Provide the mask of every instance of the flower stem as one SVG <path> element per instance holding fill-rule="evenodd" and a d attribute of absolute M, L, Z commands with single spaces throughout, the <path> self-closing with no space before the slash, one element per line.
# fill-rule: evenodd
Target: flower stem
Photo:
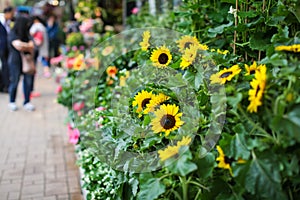
<path fill-rule="evenodd" d="M 263 136 L 269 139 L 273 140 L 274 138 L 260 126 L 256 123 L 250 118 L 248 116 L 241 107 L 242 106 L 238 105 L 238 109 L 243 116 L 245 120 L 246 121 L 250 123 L 253 127 L 263 133 L 264 134 L 257 134 L 255 135 Z"/>
<path fill-rule="evenodd" d="M 185 176 L 182 177 L 182 176 L 179 177 L 182 187 L 183 198 L 181 199 L 185 200 L 188 200 L 188 183 Z"/>

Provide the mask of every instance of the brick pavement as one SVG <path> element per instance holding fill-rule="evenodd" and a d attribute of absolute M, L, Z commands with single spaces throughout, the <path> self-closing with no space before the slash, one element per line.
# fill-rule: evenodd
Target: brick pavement
<path fill-rule="evenodd" d="M 32 103 L 36 106 L 37 110 L 33 112 L 27 112 L 21 107 L 23 99 L 20 82 L 16 103 L 19 107 L 19 111 L 13 112 L 9 111 L 7 106 L 8 102 L 8 95 L 0 92 L 0 200 L 15 200 L 19 199 L 24 200 L 82 200 L 78 169 L 75 162 L 74 146 L 68 143 L 67 129 L 64 122 L 67 112 L 67 110 L 55 102 L 56 95 L 55 92 L 56 84 L 53 79 L 46 79 L 41 77 L 37 77 L 36 82 L 36 90 L 40 92 L 42 96 L 32 100 Z"/>

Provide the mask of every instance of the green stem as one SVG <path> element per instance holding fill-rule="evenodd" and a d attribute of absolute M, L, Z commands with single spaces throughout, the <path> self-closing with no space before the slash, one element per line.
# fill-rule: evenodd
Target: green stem
<path fill-rule="evenodd" d="M 160 177 L 159 179 L 161 180 L 169 176 L 172 176 L 171 172 L 170 174 L 166 174 Z"/>
<path fill-rule="evenodd" d="M 206 190 L 209 191 L 209 188 L 208 188 L 201 184 L 197 182 L 193 181 L 189 181 L 187 182 L 195 185 L 198 186 L 198 187 Z"/>
<path fill-rule="evenodd" d="M 185 176 L 182 177 L 182 176 L 179 177 L 182 187 L 183 198 L 181 199 L 185 200 L 188 200 L 188 183 Z"/>
<path fill-rule="evenodd" d="M 248 116 L 241 107 L 242 106 L 238 105 L 238 109 L 243 116 L 245 120 L 246 121 L 248 122 L 254 127 L 258 130 L 264 134 L 257 134 L 255 135 L 263 136 L 272 140 L 275 139 L 270 135 L 268 135 L 270 134 L 263 129 L 263 128 L 258 125 L 250 118 Z"/>
<path fill-rule="evenodd" d="M 176 199 L 182 200 L 181 196 L 178 194 L 178 192 L 172 189 L 171 192 L 178 198 Z"/>

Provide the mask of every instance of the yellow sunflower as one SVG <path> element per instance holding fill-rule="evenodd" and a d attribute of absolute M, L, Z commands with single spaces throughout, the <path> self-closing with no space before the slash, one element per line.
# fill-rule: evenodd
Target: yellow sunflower
<path fill-rule="evenodd" d="M 294 44 L 292 45 L 288 45 L 290 46 L 283 45 L 275 47 L 275 50 L 278 51 L 290 51 L 298 53 L 300 52 L 300 44 Z"/>
<path fill-rule="evenodd" d="M 252 65 L 248 66 L 249 65 L 245 64 L 245 68 L 247 72 L 245 75 L 250 75 L 255 74 L 256 70 L 258 70 L 258 67 L 256 61 L 254 61 Z"/>
<path fill-rule="evenodd" d="M 229 51 L 227 50 L 223 50 L 217 49 L 217 53 L 220 54 L 221 54 L 225 55 L 229 53 Z"/>
<path fill-rule="evenodd" d="M 218 167 L 220 168 L 227 169 L 229 170 L 231 175 L 232 175 L 231 162 L 232 164 L 233 160 L 227 157 L 224 153 L 220 146 L 217 146 L 217 150 L 219 154 L 219 155 L 216 159 L 216 161 L 220 161 L 218 163 Z"/>
<path fill-rule="evenodd" d="M 164 102 L 170 98 L 166 95 L 162 93 L 157 94 L 159 95 L 154 95 L 152 99 L 150 101 L 146 106 L 145 111 L 144 109 L 144 114 L 146 114 L 150 112 L 152 112 L 159 106 Z"/>
<path fill-rule="evenodd" d="M 167 137 L 170 133 L 170 132 L 178 129 L 184 123 L 180 118 L 182 115 L 182 113 L 178 113 L 179 109 L 179 108 L 177 105 L 173 104 L 174 105 L 166 104 L 162 104 L 159 109 L 154 112 L 155 116 L 155 118 L 151 120 L 152 129 L 154 132 L 155 133 L 165 132 L 165 133 Z"/>
<path fill-rule="evenodd" d="M 260 70 L 256 71 L 255 75 L 255 79 L 253 79 L 250 83 L 252 89 L 249 90 L 248 95 L 249 93 L 249 98 L 247 99 L 251 102 L 250 103 L 247 108 L 247 109 L 250 113 L 255 112 L 257 112 L 257 108 L 262 105 L 262 103 L 261 99 L 262 99 L 266 83 L 266 66 L 264 65 L 263 64 L 260 68 Z"/>
<path fill-rule="evenodd" d="M 190 45 L 188 49 L 187 47 L 184 51 L 184 55 L 183 53 L 182 58 L 180 65 L 180 66 L 183 70 L 189 66 L 195 61 L 199 47 L 195 45 Z"/>
<path fill-rule="evenodd" d="M 150 59 L 153 63 L 153 65 L 159 68 L 163 68 L 167 67 L 170 63 L 172 59 L 172 56 L 169 49 L 163 45 L 152 52 Z"/>
<path fill-rule="evenodd" d="M 191 46 L 189 45 L 194 45 L 199 47 L 200 45 L 200 44 L 196 37 L 195 36 L 191 36 L 187 35 L 186 36 L 182 36 L 178 41 L 175 42 L 178 43 L 178 47 L 180 52 L 183 53 L 184 53 L 185 49 L 189 48 Z"/>
<path fill-rule="evenodd" d="M 152 91 L 150 92 L 143 90 L 142 91 L 135 95 L 134 100 L 132 103 L 133 106 L 138 106 L 137 110 L 136 111 L 137 113 L 141 113 L 146 107 L 146 106 L 150 101 L 153 97 Z"/>
<path fill-rule="evenodd" d="M 163 150 L 159 150 L 158 153 L 161 161 L 164 161 L 178 154 L 179 153 L 179 149 L 183 146 L 188 146 L 190 144 L 191 140 L 191 138 L 187 136 L 188 137 L 184 136 L 180 142 L 179 140 L 175 146 L 168 146 L 167 148 Z"/>
<path fill-rule="evenodd" d="M 151 38 L 150 31 L 145 31 L 143 34 L 143 38 L 142 42 L 139 43 L 143 51 L 146 51 L 150 45 L 149 42 L 150 36 Z"/>
<path fill-rule="evenodd" d="M 215 74 L 211 75 L 210 80 L 211 80 L 211 84 L 219 83 L 220 84 L 225 84 L 226 81 L 230 81 L 233 77 L 241 72 L 241 70 L 238 65 L 235 65 L 228 69 L 226 68 Z"/>

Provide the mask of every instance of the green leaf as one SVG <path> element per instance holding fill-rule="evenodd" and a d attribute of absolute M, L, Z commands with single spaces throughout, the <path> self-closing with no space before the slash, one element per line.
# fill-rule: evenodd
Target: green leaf
<path fill-rule="evenodd" d="M 144 117 L 143 124 L 145 126 L 147 126 L 151 121 L 151 119 L 149 115 L 145 115 Z"/>
<path fill-rule="evenodd" d="M 195 89 L 198 90 L 199 89 L 201 84 L 203 83 L 203 77 L 204 79 L 203 74 L 203 72 L 198 71 L 195 77 Z"/>
<path fill-rule="evenodd" d="M 282 23 L 283 20 L 284 22 L 285 16 L 271 16 L 266 22 L 267 25 L 270 26 L 277 26 L 278 24 Z"/>
<path fill-rule="evenodd" d="M 233 23 L 231 20 L 228 24 L 224 24 L 216 27 L 214 28 L 209 28 L 208 31 L 208 33 L 209 31 L 208 36 L 212 38 L 215 37 L 216 37 L 217 34 L 219 34 L 223 33 L 224 29 L 233 25 Z"/>
<path fill-rule="evenodd" d="M 288 65 L 288 61 L 284 58 L 282 58 L 282 56 L 277 53 L 273 54 L 271 57 L 267 57 L 262 60 L 261 59 L 261 64 L 271 64 L 275 66 L 286 66 Z"/>
<path fill-rule="evenodd" d="M 238 16 L 246 18 L 246 17 L 251 18 L 258 16 L 259 13 L 257 11 L 251 10 L 249 11 L 241 11 L 237 12 Z"/>
<path fill-rule="evenodd" d="M 192 155 L 190 151 L 187 146 L 184 146 L 180 148 L 178 158 L 176 159 L 168 159 L 165 163 L 165 164 L 171 172 L 177 174 L 181 176 L 185 176 L 191 172 L 196 170 L 197 169 L 197 165 L 189 160 L 193 159 L 192 158 Z"/>
<path fill-rule="evenodd" d="M 263 154 L 259 156 L 252 152 L 253 159 L 243 164 L 235 164 L 234 162 L 232 167 L 235 179 L 238 183 L 245 187 L 246 190 L 252 194 L 258 195 L 267 199 L 280 200 L 285 200 L 286 198 L 285 194 L 282 192 L 281 183 L 281 178 L 277 161 L 274 158 L 274 154 L 270 151 L 268 151 Z"/>
<path fill-rule="evenodd" d="M 233 158 L 236 160 L 240 158 L 248 160 L 247 159 L 249 158 L 250 154 L 249 150 L 247 146 L 247 143 L 245 139 L 245 135 L 246 131 L 242 124 L 237 124 L 233 129 L 234 132 L 236 132 L 236 134 L 232 136 L 228 134 L 223 134 L 223 137 L 224 139 L 220 141 L 220 146 L 221 144 L 222 149 L 226 149 L 226 155 L 231 158 Z"/>
<path fill-rule="evenodd" d="M 282 133 L 287 133 L 291 138 L 296 140 L 296 141 L 300 142 L 300 131 L 299 133 L 300 125 L 300 105 L 296 105 L 295 108 L 283 116 L 282 117 L 280 116 L 275 117 L 272 121 L 272 125 L 276 131 L 277 130 L 284 132 Z"/>
<path fill-rule="evenodd" d="M 258 32 L 256 33 L 250 37 L 250 43 L 249 45 L 251 49 L 258 50 L 264 50 L 268 48 L 268 45 L 270 45 L 270 38 L 265 34 L 261 32 Z"/>
<path fill-rule="evenodd" d="M 234 96 L 231 96 L 227 97 L 227 100 L 230 106 L 231 105 L 234 109 L 235 107 L 235 111 L 237 109 L 237 105 L 241 102 L 243 95 L 242 97 L 242 93 L 238 93 Z"/>
<path fill-rule="evenodd" d="M 200 178 L 206 178 L 212 176 L 212 172 L 216 163 L 215 160 L 215 156 L 210 152 L 211 153 L 207 153 L 206 156 L 198 160 L 197 163 L 198 168 L 197 173 L 198 174 Z"/>
<path fill-rule="evenodd" d="M 159 195 L 163 194 L 165 191 L 165 185 L 163 185 L 160 181 L 160 179 L 156 178 L 147 179 L 149 180 L 142 184 L 141 185 L 140 190 L 137 196 L 137 199 L 140 200 L 153 200 L 159 197 Z"/>

